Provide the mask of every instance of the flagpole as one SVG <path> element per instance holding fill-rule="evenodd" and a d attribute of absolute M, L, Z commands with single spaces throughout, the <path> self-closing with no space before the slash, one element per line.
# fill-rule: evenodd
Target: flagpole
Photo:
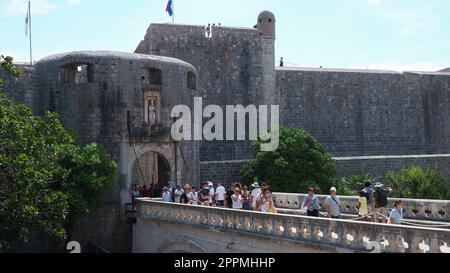
<path fill-rule="evenodd" d="M 31 30 L 32 32 L 31 11 L 31 1 L 28 1 L 28 8 L 29 14 L 28 12 L 29 24 L 29 35 L 30 57 L 30 66 L 33 66 L 32 59 L 32 35 Z"/>
<path fill-rule="evenodd" d="M 175 13 L 174 4 L 174 0 L 172 0 L 172 23 L 175 24 Z"/>

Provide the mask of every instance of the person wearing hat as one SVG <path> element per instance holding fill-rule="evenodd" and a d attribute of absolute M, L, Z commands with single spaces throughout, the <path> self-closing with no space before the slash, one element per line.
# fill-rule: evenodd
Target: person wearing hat
<path fill-rule="evenodd" d="M 330 196 L 328 196 L 325 202 L 325 208 L 327 212 L 328 216 L 328 218 L 335 219 L 341 219 L 341 212 L 340 214 L 341 203 L 339 197 L 337 197 L 337 189 L 333 186 L 330 190 Z"/>
<path fill-rule="evenodd" d="M 368 180 L 366 180 L 365 183 L 365 187 L 362 191 L 367 200 L 368 212 L 371 217 L 372 222 L 376 222 L 375 207 L 374 195 L 375 191 L 373 187 L 372 186 L 372 182 Z"/>
<path fill-rule="evenodd" d="M 164 187 L 163 190 L 162 194 L 162 198 L 164 202 L 172 202 L 172 196 L 170 191 L 168 187 Z"/>
<path fill-rule="evenodd" d="M 257 202 L 261 195 L 261 190 L 258 182 L 255 182 L 251 185 L 253 189 L 252 192 L 250 196 L 250 200 L 251 208 L 253 211 L 257 210 Z"/>
<path fill-rule="evenodd" d="M 212 207 L 214 203 L 215 195 L 215 191 L 213 182 L 208 182 L 209 194 L 208 203 L 209 201 L 209 206 L 211 206 Z"/>
<path fill-rule="evenodd" d="M 209 195 L 210 191 L 208 182 L 204 183 L 203 184 L 199 194 L 200 195 L 200 199 L 199 200 L 201 205 L 205 206 L 209 206 Z"/>
<path fill-rule="evenodd" d="M 393 188 L 384 188 L 384 187 L 383 183 L 377 182 L 374 187 L 375 188 L 374 195 L 374 203 L 376 216 L 375 219 L 376 223 L 379 219 L 378 215 L 379 216 L 382 213 L 383 209 L 388 207 L 388 196 L 393 192 Z M 382 222 L 386 221 L 385 220 L 383 216 Z M 385 214 L 386 218 L 388 217 Z"/>

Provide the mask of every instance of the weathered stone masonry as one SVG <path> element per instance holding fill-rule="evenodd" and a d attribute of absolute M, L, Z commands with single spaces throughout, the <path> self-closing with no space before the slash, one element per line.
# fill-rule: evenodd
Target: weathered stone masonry
<path fill-rule="evenodd" d="M 202 97 L 204 105 L 279 105 L 281 124 L 287 127 L 303 128 L 315 136 L 336 159 L 342 176 L 372 173 L 379 175 L 413 165 L 437 167 L 450 179 L 450 71 L 430 73 L 331 69 L 291 68 L 275 68 L 275 15 L 266 11 L 259 15 L 255 28 L 213 27 L 211 36 L 206 38 L 204 26 L 161 24 L 152 24 L 134 54 L 103 51 L 66 53 L 48 57 L 39 61 L 34 67 L 20 66 L 23 72 L 19 80 L 2 74 L 6 81 L 3 91 L 18 102 L 30 106 L 37 115 L 51 109 L 60 114 L 63 126 L 78 133 L 80 144 L 95 142 L 101 143 L 120 165 L 120 179 L 112 193 L 99 204 L 75 231 L 75 239 L 84 243 L 92 241 L 111 251 L 124 252 L 131 250 L 131 228 L 126 223 L 124 206 L 131 200 L 130 189 L 132 183 L 158 183 L 161 177 L 177 183 L 197 183 L 207 180 L 229 182 L 238 181 L 241 165 L 253 156 L 248 141 L 184 141 L 177 143 L 171 138 L 170 130 L 174 120 L 169 116 L 173 106 L 181 104 L 192 107 L 194 97 Z M 141 162 L 143 178 L 136 162 Z"/>
<path fill-rule="evenodd" d="M 249 29 L 213 27 L 212 38 L 205 38 L 203 26 L 189 26 L 152 24 L 135 52 L 175 57 L 193 64 L 199 70 L 199 89 L 205 104 L 231 104 L 254 105 L 279 104 L 281 123 L 285 127 L 303 128 L 317 138 L 334 157 L 449 154 L 450 148 L 450 72 L 407 72 L 337 69 L 291 68 L 274 68 L 275 16 L 269 12 L 262 12 L 258 20 L 258 29 Z M 231 182 L 239 180 L 240 161 L 252 158 L 252 153 L 247 142 L 216 142 L 201 143 L 201 179 Z M 372 169 L 372 160 L 353 160 L 351 164 L 339 163 L 344 169 L 339 173 L 352 174 L 383 173 L 399 166 L 419 163 L 422 167 L 435 166 L 443 167 L 442 158 L 426 157 L 419 161 L 399 159 L 396 163 L 382 164 L 378 162 Z M 261 18 L 272 18 L 272 23 L 264 26 L 259 24 Z M 391 158 L 390 162 L 398 160 Z"/>

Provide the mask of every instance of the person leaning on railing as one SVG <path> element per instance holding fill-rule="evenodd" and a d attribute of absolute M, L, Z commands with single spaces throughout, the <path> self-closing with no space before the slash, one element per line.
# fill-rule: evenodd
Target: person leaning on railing
<path fill-rule="evenodd" d="M 399 200 L 395 202 L 393 206 L 394 207 L 391 211 L 390 216 L 387 223 L 390 224 L 401 225 L 404 217 L 403 201 Z"/>
<path fill-rule="evenodd" d="M 301 209 L 306 208 L 307 214 L 308 216 L 313 217 L 319 217 L 319 204 L 318 197 L 313 193 L 315 193 L 315 189 L 311 187 L 310 189 L 309 187 L 309 192 L 307 196 L 306 196 Z"/>

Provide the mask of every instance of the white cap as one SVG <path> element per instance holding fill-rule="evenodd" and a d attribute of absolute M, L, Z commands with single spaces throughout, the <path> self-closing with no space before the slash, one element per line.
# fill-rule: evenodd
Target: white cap
<path fill-rule="evenodd" d="M 336 187 L 332 187 L 330 190 L 330 192 L 337 192 L 337 191 Z"/>

